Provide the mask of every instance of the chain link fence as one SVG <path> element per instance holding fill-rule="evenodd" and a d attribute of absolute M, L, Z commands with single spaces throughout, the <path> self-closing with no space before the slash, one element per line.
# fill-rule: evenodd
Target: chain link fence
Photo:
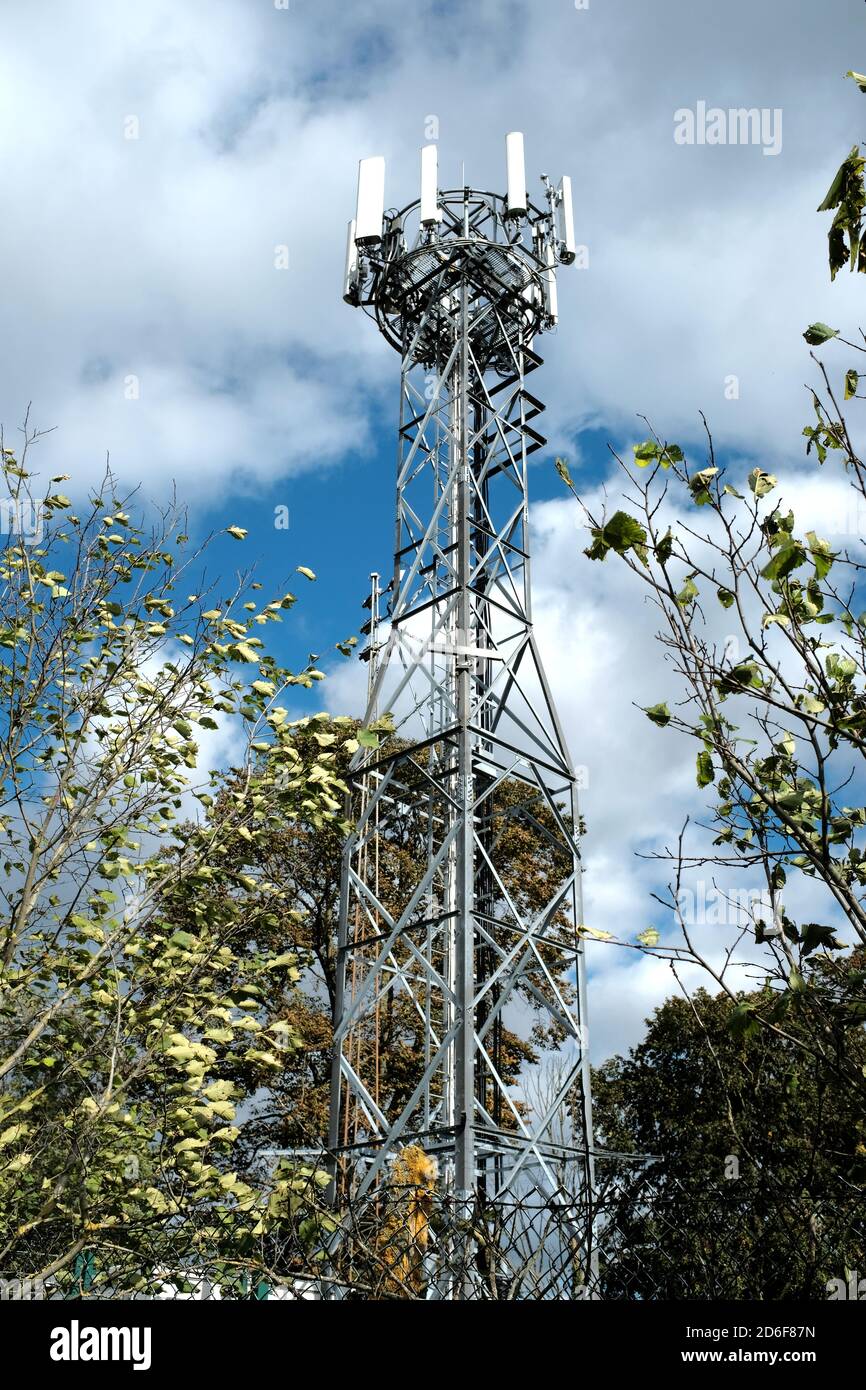
<path fill-rule="evenodd" d="M 838 1179 L 818 1187 L 765 1175 L 727 1180 L 671 1174 L 659 1164 L 604 1163 L 592 1199 L 576 1202 L 533 1189 L 504 1201 L 456 1201 L 430 1184 L 386 1184 L 360 1202 L 329 1203 L 320 1172 L 303 1171 L 287 1200 L 285 1186 L 246 1205 L 196 1206 L 103 1227 L 53 1223 L 16 1236 L 4 1260 L 0 1296 L 5 1299 L 193 1299 L 570 1301 L 575 1300 L 811 1300 L 857 1296 L 858 1269 L 866 1273 L 866 1214 L 862 1189 Z"/>

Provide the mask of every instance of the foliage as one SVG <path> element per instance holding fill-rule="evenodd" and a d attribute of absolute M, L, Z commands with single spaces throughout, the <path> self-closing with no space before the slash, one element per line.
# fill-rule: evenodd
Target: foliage
<path fill-rule="evenodd" d="M 759 1012 L 765 1002 L 761 991 L 732 999 L 700 990 L 691 999 L 671 998 L 653 1013 L 642 1041 L 625 1057 L 612 1058 L 594 1073 L 596 1133 L 605 1148 L 654 1160 L 646 1172 L 628 1173 L 619 1182 L 615 1159 L 599 1165 L 612 1188 L 605 1208 L 609 1234 L 602 1242 L 608 1267 L 602 1275 L 606 1296 L 673 1297 L 785 1298 L 826 1296 L 826 1282 L 863 1263 L 862 1191 L 866 1176 L 866 1132 L 861 1101 L 837 1070 L 826 1066 L 789 1037 L 738 1027 L 737 1018 Z M 851 1028 L 847 1042 L 852 1058 L 864 1065 L 866 1044 L 862 1029 Z"/>
<path fill-rule="evenodd" d="M 254 1097 L 234 1154 L 240 1171 L 252 1171 L 265 1151 L 321 1146 L 327 1138 L 343 828 L 337 821 L 313 822 L 302 813 L 294 819 L 270 824 L 245 851 L 257 873 L 279 888 L 271 908 L 275 919 L 263 939 L 276 949 L 294 952 L 302 964 L 298 985 L 287 990 L 280 974 L 271 976 L 263 998 L 269 1016 L 303 1037 L 305 1046 L 282 1054 L 282 1071 L 261 1076 L 235 1047 L 231 1075 L 241 1092 Z M 498 790 L 490 854 L 510 898 L 527 917 L 544 909 L 572 868 L 560 849 L 550 814 L 533 802 L 528 789 L 508 778 Z M 364 1051 L 364 1075 L 375 1070 L 379 1080 L 379 1100 L 385 1110 L 399 1109 L 411 1095 L 424 1066 L 424 1022 L 406 995 L 392 989 L 383 1002 L 376 1022 L 362 1035 L 358 1029 L 352 1045 Z M 420 799 L 407 796 L 392 800 L 382 811 L 378 829 L 375 871 L 379 892 L 395 920 L 411 899 L 426 864 L 426 826 Z M 326 759 L 339 779 L 345 779 L 350 760 L 363 739 L 380 744 L 384 753 L 398 746 L 387 718 L 365 731 L 356 720 L 319 714 L 294 724 L 286 741 L 306 772 Z M 498 1042 L 500 1065 L 509 1081 L 515 1084 L 523 1066 L 559 1040 L 539 1022 L 537 1000 L 524 999 L 530 1026 L 528 1039 L 505 1027 Z M 560 932 L 566 945 L 573 944 L 574 926 L 562 910 L 549 925 L 552 940 Z M 556 965 L 557 951 L 547 947 L 548 964 Z M 423 777 L 423 751 L 416 774 Z M 568 996 L 567 980 L 560 988 Z"/>
<path fill-rule="evenodd" d="M 282 697 L 293 686 L 310 688 L 321 675 L 313 666 L 295 675 L 266 654 L 259 631 L 282 618 L 296 600 L 290 592 L 259 600 L 259 584 L 244 579 L 224 598 L 185 592 L 198 554 L 188 556 L 182 514 L 172 508 L 147 532 L 108 475 L 78 516 L 68 498 L 54 489 L 37 501 L 27 459 L 37 436 L 28 430 L 21 460 L 3 449 L 3 473 L 15 503 L 41 508 L 42 538 L 8 535 L 0 575 L 0 675 L 4 922 L 0 931 L 0 1268 L 22 1272 L 18 1258 L 43 1250 L 46 1269 L 64 1270 L 104 1232 L 218 1203 L 224 1212 L 254 1212 L 266 1224 L 291 1190 L 291 1174 L 278 1177 L 277 1199 L 240 1180 L 232 1166 L 241 1094 L 228 1065 L 239 1053 L 262 1076 L 282 1069 L 281 1051 L 302 1045 L 294 1026 L 269 1017 L 264 1004 L 275 979 L 289 992 L 299 977 L 299 959 L 273 942 L 277 887 L 254 861 L 258 840 L 302 816 L 308 827 L 337 826 L 344 787 L 325 753 L 299 769 Z M 208 731 L 235 727 L 242 756 L 229 788 L 217 773 L 202 781 L 198 769 Z"/>
<path fill-rule="evenodd" d="M 711 841 L 687 854 L 685 836 L 662 857 L 674 876 L 662 901 L 681 930 L 684 946 L 641 945 L 671 959 L 698 961 L 736 1003 L 730 971 L 740 947 L 763 975 L 768 991 L 733 1007 L 732 1027 L 766 1028 L 842 1074 L 857 1095 L 866 1100 L 863 1070 L 850 1044 L 850 1024 L 866 1018 L 866 976 L 861 955 L 845 956 L 851 946 L 866 947 L 866 622 L 860 528 L 848 526 L 851 548 L 835 545 L 794 515 L 778 476 L 757 465 L 742 479 L 720 463 L 707 428 L 707 455 L 698 466 L 690 465 L 682 448 L 655 435 L 634 446 L 632 460 L 620 459 L 629 510 L 598 516 L 581 503 L 591 542 L 585 554 L 597 562 L 613 553 L 649 591 L 677 696 L 644 707 L 655 726 L 688 735 L 696 742 L 696 786 L 712 794 Z M 823 470 L 837 468 L 848 482 L 852 516 L 859 516 L 866 498 L 866 471 L 841 402 L 859 399 L 860 372 L 849 365 L 839 377 L 816 358 L 821 383 L 811 390 L 814 419 L 805 427 L 806 453 Z M 760 887 L 752 910 L 729 917 L 730 939 L 702 945 L 681 906 L 685 876 L 708 865 L 730 877 L 747 873 Z M 847 259 L 853 269 L 863 269 L 864 162 L 855 148 L 840 170 L 821 208 L 838 208 L 830 238 L 830 276 Z M 851 342 L 819 320 L 803 334 L 809 344 L 866 353 L 866 336 Z M 796 922 L 786 905 L 810 880 L 819 890 L 821 920 Z M 578 496 L 566 466 L 557 465 L 562 481 Z"/>
<path fill-rule="evenodd" d="M 859 144 L 855 144 L 835 175 L 827 194 L 818 207 L 819 212 L 836 210 L 828 235 L 828 255 L 831 277 L 835 278 L 837 271 L 847 264 L 851 271 L 866 272 L 866 245 L 864 241 L 864 210 L 866 206 L 866 188 L 864 184 L 864 158 Z M 866 92 L 866 80 L 862 74 L 850 71 L 845 76 L 854 80 L 862 92 Z"/>
<path fill-rule="evenodd" d="M 701 951 L 681 908 L 684 874 L 709 863 L 727 870 L 749 871 L 760 882 L 766 907 L 734 925 L 738 937 L 748 936 L 764 950 L 764 970 L 777 987 L 753 1015 L 782 1031 L 791 1008 L 805 1009 L 814 1022 L 809 1045 L 821 1056 L 843 1034 L 852 1016 L 866 1017 L 866 974 L 844 958 L 840 924 L 847 923 L 857 943 L 866 944 L 864 833 L 866 809 L 862 801 L 866 721 L 866 615 L 859 613 L 860 559 L 835 550 L 812 530 L 800 531 L 773 475 L 754 468 L 744 494 L 728 483 L 709 443 L 709 465 L 691 472 L 681 451 L 655 440 L 635 450 L 638 469 L 624 465 L 638 514 L 630 520 L 641 541 L 620 550 L 621 558 L 649 589 L 663 624 L 660 636 L 682 689 L 675 708 L 668 700 L 645 707 L 654 725 L 688 734 L 697 742 L 696 783 L 714 792 L 712 847 L 703 853 L 669 852 L 676 873 L 665 902 L 679 922 L 686 944 L 676 955 L 699 959 L 724 984 L 723 974 Z M 796 923 L 785 909 L 782 893 L 796 878 L 811 878 L 825 887 L 828 921 Z M 826 437 L 848 441 L 844 425 L 830 417 L 836 402 L 828 386 L 827 403 L 814 396 Z M 865 498 L 862 466 L 849 442 L 841 446 L 854 493 Z M 684 519 L 670 512 L 670 492 L 678 487 Z M 593 537 L 604 534 L 604 522 L 586 514 Z M 849 1080 L 863 1091 L 863 1073 L 851 1066 Z M 700 507 L 709 521 L 701 530 L 691 513 Z M 719 640 L 719 611 L 724 612 L 725 639 Z M 599 559 L 596 540 L 587 554 Z"/>

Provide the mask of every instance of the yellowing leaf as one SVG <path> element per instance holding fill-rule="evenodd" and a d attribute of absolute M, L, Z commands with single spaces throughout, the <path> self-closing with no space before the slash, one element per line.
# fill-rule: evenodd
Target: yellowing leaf
<path fill-rule="evenodd" d="M 584 925 L 577 926 L 577 934 L 582 937 L 587 937 L 602 941 L 607 941 L 615 939 L 612 933 L 597 929 Z"/>

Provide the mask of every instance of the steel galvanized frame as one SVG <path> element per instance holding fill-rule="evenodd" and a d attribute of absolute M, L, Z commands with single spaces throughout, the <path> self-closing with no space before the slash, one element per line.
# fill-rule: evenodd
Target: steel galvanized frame
<path fill-rule="evenodd" d="M 507 270 L 537 286 L 542 264 L 537 240 L 527 249 L 494 195 L 463 191 L 443 196 L 443 225 L 370 260 L 371 285 L 365 301 L 391 342 L 399 339 L 402 360 L 394 573 L 387 642 L 370 654 L 377 663 L 364 724 L 391 708 L 407 745 L 395 754 L 360 747 L 350 770 L 351 784 L 363 802 L 343 856 L 330 1146 L 342 1182 L 349 1183 L 356 1201 L 375 1190 L 402 1144 L 416 1138 L 440 1158 L 444 1188 L 469 1201 L 481 1187 L 488 1201 L 506 1200 L 529 1184 L 567 1209 L 592 1188 L 592 1131 L 586 1032 L 586 984 L 582 942 L 576 929 L 582 919 L 580 859 L 571 826 L 578 827 L 574 772 L 531 628 L 526 461 L 542 439 L 529 423 L 543 407 L 525 388 L 525 376 L 540 364 L 532 343 L 543 322 L 522 296 L 489 298 Z M 485 807 L 508 778 L 536 789 L 574 866 L 535 920 L 523 920 L 485 844 Z M 535 1117 L 520 1110 L 490 1051 L 490 1041 L 518 990 L 532 997 L 572 1041 L 572 1063 L 546 1113 Z M 425 1028 L 424 1070 L 400 1114 L 385 1114 L 350 1058 L 350 1037 L 392 990 L 407 995 Z M 430 854 L 423 874 L 396 922 L 364 869 L 379 810 L 401 798 L 402 768 L 416 781 L 407 794 L 428 823 Z M 564 943 L 546 932 L 567 899 L 574 930 L 569 957 L 574 997 L 567 998 L 543 953 Z M 393 289 L 408 258 L 427 243 L 439 258 L 440 270 L 409 286 L 402 306 Z M 347 1110 L 364 1117 L 367 1133 L 347 1144 L 342 1139 Z M 574 1120 L 571 1144 L 553 1140 L 564 1106 Z M 507 1128 L 488 1112 L 488 1087 L 512 1121 Z M 536 239 L 545 215 L 532 208 L 527 226 Z M 566 1165 L 583 1194 L 562 1190 Z M 477 902 L 477 882 L 483 873 L 491 900 Z M 507 482 L 514 490 L 507 506 L 498 497 Z M 431 383 L 431 342 L 440 355 Z M 479 975 L 480 951 L 493 962 Z M 449 766 L 424 761 L 438 751 Z M 348 985 L 354 959 L 354 996 Z"/>

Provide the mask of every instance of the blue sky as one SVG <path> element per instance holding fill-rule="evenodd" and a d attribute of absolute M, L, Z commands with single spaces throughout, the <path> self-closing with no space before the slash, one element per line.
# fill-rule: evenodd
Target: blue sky
<path fill-rule="evenodd" d="M 588 247 L 589 267 L 562 273 L 559 330 L 542 341 L 546 365 L 536 378 L 551 446 L 532 467 L 536 622 L 575 762 L 588 765 L 587 901 L 593 925 L 616 931 L 647 926 L 653 877 L 633 851 L 668 842 L 701 803 L 693 784 L 693 753 L 647 725 L 634 706 L 664 698 L 667 678 L 647 614 L 623 579 L 584 561 L 575 507 L 564 496 L 551 462 L 562 451 L 589 495 L 618 488 L 606 443 L 625 451 L 646 434 L 645 413 L 661 435 L 699 449 L 701 409 L 734 471 L 771 466 L 819 531 L 846 511 L 840 484 L 816 480 L 801 447 L 811 365 L 800 333 L 813 319 L 853 327 L 863 290 L 847 276 L 827 280 L 824 218 L 814 213 L 840 160 L 866 131 L 866 101 L 843 73 L 863 66 L 866 28 L 861 0 L 664 1 L 476 0 L 471 4 L 386 0 L 211 0 L 206 7 L 189 0 L 32 0 L 0 14 L 0 139 L 5 196 L 0 231 L 5 331 L 0 342 L 0 418 L 10 438 L 31 401 L 33 422 L 56 430 L 39 446 L 46 473 L 70 472 L 72 494 L 100 476 L 107 452 L 123 484 L 159 503 L 176 482 L 194 537 L 240 523 L 248 541 L 218 540 L 209 568 L 258 563 L 264 584 L 290 577 L 299 563 L 317 571 L 316 585 L 296 577 L 301 600 L 281 633 L 281 657 L 296 664 L 357 630 L 370 569 L 390 573 L 398 359 L 366 318 L 340 300 L 346 222 L 353 212 L 357 159 L 385 154 L 389 205 L 416 197 L 419 148 L 437 123 L 442 181 L 503 185 L 505 131 L 525 131 L 528 174 L 573 175 L 578 241 Z M 664 969 L 630 958 L 626 964 L 597 963 L 593 1007 L 601 1052 L 634 1038 L 647 1009 L 672 987 Z M 770 156 L 757 146 L 681 146 L 674 141 L 675 112 L 702 102 L 781 111 L 782 149 Z M 324 697 L 332 709 L 358 713 L 365 671 L 337 657 Z M 274 508 L 289 508 L 289 531 L 274 529 Z M 280 247 L 288 247 L 288 270 L 274 264 Z"/>

